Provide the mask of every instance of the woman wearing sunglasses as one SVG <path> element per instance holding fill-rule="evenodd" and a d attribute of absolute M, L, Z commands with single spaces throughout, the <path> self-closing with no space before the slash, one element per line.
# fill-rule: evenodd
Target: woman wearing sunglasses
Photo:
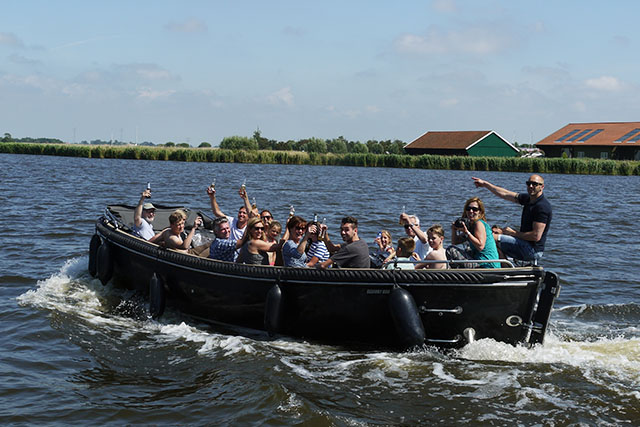
<path fill-rule="evenodd" d="M 294 215 L 287 221 L 287 231 L 284 238 L 287 239 L 282 248 L 283 261 L 285 267 L 307 267 L 308 257 L 305 251 L 310 235 L 317 232 L 317 228 L 314 224 L 307 227 L 307 222 L 301 217 Z"/>
<path fill-rule="evenodd" d="M 486 220 L 484 204 L 478 197 L 474 197 L 467 200 L 465 204 L 461 220 L 454 222 L 451 226 L 452 243 L 455 245 L 468 241 L 470 245 L 470 250 L 464 251 L 459 249 L 454 246 L 447 249 L 447 259 L 495 260 L 499 258 L 497 247 L 490 227 Z M 488 263 L 469 263 L 464 267 L 500 268 L 500 262 L 490 262 Z M 455 263 L 452 267 L 456 267 Z"/>
<path fill-rule="evenodd" d="M 253 217 L 248 220 L 247 227 L 243 236 L 241 250 L 236 262 L 240 263 L 256 265 L 269 265 L 269 258 L 267 252 L 275 252 L 279 247 L 279 243 L 269 243 L 263 240 L 263 235 L 265 227 L 259 217 Z"/>

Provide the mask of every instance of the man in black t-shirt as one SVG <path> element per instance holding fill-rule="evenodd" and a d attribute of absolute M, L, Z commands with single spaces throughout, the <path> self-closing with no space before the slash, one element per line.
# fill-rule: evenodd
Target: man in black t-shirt
<path fill-rule="evenodd" d="M 497 186 L 479 178 L 472 178 L 476 187 L 483 187 L 488 189 L 496 195 L 504 199 L 523 205 L 520 230 L 517 231 L 509 227 L 504 228 L 494 227 L 494 233 L 499 247 L 504 254 L 518 260 L 532 261 L 536 264 L 543 255 L 546 238 L 552 218 L 552 209 L 550 204 L 543 194 L 544 186 L 544 180 L 540 175 L 534 174 L 526 181 L 527 193 L 516 193 Z"/>
<path fill-rule="evenodd" d="M 326 225 L 321 226 L 321 239 L 326 245 L 329 251 L 332 255 L 328 260 L 321 263 L 317 266 L 324 269 L 332 265 L 343 268 L 366 268 L 370 267 L 369 249 L 367 244 L 358 237 L 358 230 L 357 228 L 358 222 L 356 218 L 349 216 L 342 219 L 341 226 L 341 235 L 345 243 L 336 245 L 331 242 L 326 233 Z"/>

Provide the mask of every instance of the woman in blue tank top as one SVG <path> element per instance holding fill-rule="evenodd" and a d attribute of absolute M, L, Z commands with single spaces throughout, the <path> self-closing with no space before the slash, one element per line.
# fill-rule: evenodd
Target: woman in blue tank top
<path fill-rule="evenodd" d="M 464 207 L 462 218 L 469 221 L 456 221 L 452 226 L 452 243 L 456 244 L 461 243 L 467 240 L 470 245 L 470 251 L 465 254 L 467 259 L 482 260 L 494 260 L 499 259 L 497 247 L 490 227 L 486 220 L 484 204 L 478 197 L 474 197 L 467 200 Z M 500 268 L 500 262 L 491 262 L 489 263 L 480 263 L 476 266 L 484 268 Z"/>

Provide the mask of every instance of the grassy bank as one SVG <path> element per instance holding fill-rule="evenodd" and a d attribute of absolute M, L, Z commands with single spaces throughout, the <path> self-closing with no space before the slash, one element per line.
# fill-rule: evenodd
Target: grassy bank
<path fill-rule="evenodd" d="M 592 159 L 526 158 L 447 156 L 423 155 L 419 156 L 374 154 L 328 154 L 282 151 L 254 151 L 194 148 L 145 147 L 133 146 L 101 146 L 57 144 L 5 143 L 0 143 L 0 153 L 19 154 L 32 154 L 77 157 L 153 160 L 168 160 L 192 162 L 279 164 L 356 166 L 453 170 L 527 172 L 550 173 L 617 175 L 640 175 L 640 162 Z"/>

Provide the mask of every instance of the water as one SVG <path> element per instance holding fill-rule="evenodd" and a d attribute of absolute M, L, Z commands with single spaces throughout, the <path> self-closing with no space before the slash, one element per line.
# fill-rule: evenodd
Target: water
<path fill-rule="evenodd" d="M 640 424 L 640 282 L 637 275 L 639 246 L 636 226 L 640 205 L 640 177 L 619 177 L 545 175 L 545 192 L 555 210 L 544 259 L 545 267 L 558 273 L 563 286 L 544 345 L 528 349 L 483 339 L 451 354 L 429 349 L 409 353 L 365 352 L 286 339 L 269 341 L 251 331 L 223 330 L 190 321 L 169 310 L 160 321 L 149 320 L 144 300 L 125 291 L 102 285 L 87 273 L 88 247 L 95 219 L 108 203 L 136 203 L 147 182 L 151 182 L 154 203 L 183 204 L 209 212 L 205 189 L 215 177 L 221 208 L 233 216 L 242 203 L 236 191 L 245 176 L 249 195 L 283 221 L 291 204 L 302 217 L 325 217 L 335 239 L 340 217 L 351 213 L 360 219 L 360 234 L 371 243 L 381 227 L 390 229 L 394 242 L 405 233 L 396 223 L 403 206 L 420 217 L 424 229 L 436 221 L 445 225 L 460 215 L 465 199 L 477 195 L 485 201 L 489 223 L 519 225 L 520 208 L 472 185 L 470 172 L 263 165 L 215 164 L 84 159 L 0 154 L 0 204 L 2 211 L 0 280 L 0 422 L 14 424 L 304 424 L 325 425 L 413 424 L 550 425 L 585 424 L 611 425 Z M 523 191 L 527 173 L 480 173 L 482 177 L 509 189 Z"/>

